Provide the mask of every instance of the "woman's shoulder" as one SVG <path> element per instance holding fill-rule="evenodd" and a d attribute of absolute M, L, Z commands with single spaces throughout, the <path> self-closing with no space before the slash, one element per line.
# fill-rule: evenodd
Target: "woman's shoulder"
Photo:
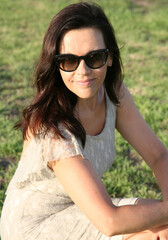
<path fill-rule="evenodd" d="M 30 129 L 29 127 L 26 133 L 26 138 L 24 139 L 23 148 L 23 153 L 24 153 L 34 138 L 34 135 Z"/>

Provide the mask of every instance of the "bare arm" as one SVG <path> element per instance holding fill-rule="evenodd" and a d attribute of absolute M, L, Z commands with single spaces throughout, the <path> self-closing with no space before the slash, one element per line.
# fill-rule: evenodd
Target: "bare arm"
<path fill-rule="evenodd" d="M 133 100 L 129 92 L 123 83 L 121 91 L 121 107 L 118 107 L 117 112 L 117 117 L 116 128 L 121 134 L 139 153 L 151 168 L 161 189 L 163 196 L 164 200 L 168 199 L 168 152 L 163 144 L 159 140 L 146 123 L 142 117 L 137 109 Z"/>
<path fill-rule="evenodd" d="M 168 223 L 168 202 L 164 202 L 153 204 L 148 205 L 144 204 L 118 207 L 116 207 L 112 204 L 111 199 L 107 192 L 105 187 L 89 161 L 78 156 L 67 159 L 63 159 L 55 163 L 55 164 L 51 162 L 53 169 L 57 176 L 59 180 L 71 198 L 75 203 L 94 225 L 103 233 L 108 236 L 142 231 L 142 230 L 157 226 L 163 225 Z"/>

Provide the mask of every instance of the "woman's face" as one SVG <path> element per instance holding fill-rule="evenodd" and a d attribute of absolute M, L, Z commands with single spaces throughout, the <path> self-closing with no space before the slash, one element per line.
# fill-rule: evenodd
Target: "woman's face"
<path fill-rule="evenodd" d="M 71 72 L 67 72 L 60 70 L 61 75 L 64 83 L 69 90 L 75 94 L 80 98 L 85 98 L 83 99 L 91 98 L 97 95 L 98 91 L 103 83 L 106 77 L 107 67 L 112 64 L 112 60 L 109 56 L 106 63 L 103 67 L 96 69 L 92 69 L 88 67 L 85 63 L 83 59 L 80 61 L 79 65 L 75 71 Z M 106 48 L 103 36 L 100 30 L 93 28 L 82 28 L 68 31 L 64 36 L 61 41 L 60 45 L 59 54 L 73 54 L 79 56 L 83 56 L 92 51 Z"/>

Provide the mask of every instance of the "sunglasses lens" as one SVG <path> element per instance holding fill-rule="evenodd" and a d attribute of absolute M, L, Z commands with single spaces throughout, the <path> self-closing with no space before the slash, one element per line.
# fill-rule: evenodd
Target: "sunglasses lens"
<path fill-rule="evenodd" d="M 107 52 L 103 51 L 98 51 L 100 52 L 93 52 L 87 55 L 85 59 L 86 63 L 89 67 L 94 69 L 102 67 L 106 62 L 107 58 Z"/>
<path fill-rule="evenodd" d="M 60 68 L 65 71 L 74 71 L 76 68 L 78 64 L 78 60 L 77 57 L 69 55 L 70 56 L 63 56 L 57 59 L 57 63 Z"/>
<path fill-rule="evenodd" d="M 105 64 L 107 60 L 109 50 L 107 49 L 102 49 L 100 50 L 96 50 L 91 52 L 84 56 L 77 56 L 72 54 L 68 54 L 56 55 L 56 60 L 58 67 L 62 70 L 67 72 L 71 72 L 76 70 L 79 64 L 81 59 L 84 59 L 85 62 L 88 67 L 92 69 L 96 69 L 100 68 L 105 65 Z"/>

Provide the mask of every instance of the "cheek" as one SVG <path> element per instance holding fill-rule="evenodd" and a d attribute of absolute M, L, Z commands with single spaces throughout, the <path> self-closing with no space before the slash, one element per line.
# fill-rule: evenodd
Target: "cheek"
<path fill-rule="evenodd" d="M 73 77 L 73 73 L 67 73 L 63 71 L 60 71 L 60 74 L 62 78 L 62 80 L 64 84 L 70 91 L 74 91 L 73 80 L 72 82 Z"/>
<path fill-rule="evenodd" d="M 62 78 L 62 80 L 66 86 L 70 81 L 71 77 L 70 78 L 70 73 L 68 74 L 62 71 L 60 71 L 60 74 Z"/>

